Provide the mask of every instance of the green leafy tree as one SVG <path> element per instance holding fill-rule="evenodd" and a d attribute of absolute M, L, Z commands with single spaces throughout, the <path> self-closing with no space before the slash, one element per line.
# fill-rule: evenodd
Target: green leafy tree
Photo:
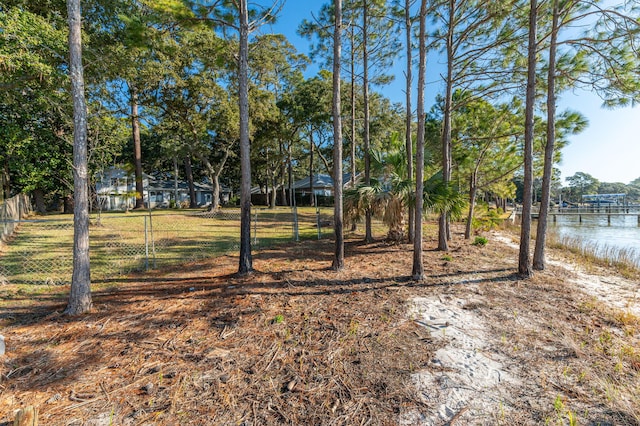
<path fill-rule="evenodd" d="M 589 174 L 584 172 L 576 172 L 575 174 L 566 178 L 566 180 L 573 196 L 573 200 L 581 203 L 583 195 L 594 194 L 598 193 L 600 182 L 596 178 Z"/>
<path fill-rule="evenodd" d="M 495 2 L 489 3 L 477 0 L 450 0 L 441 2 L 435 9 L 436 22 L 441 23 L 436 32 L 436 37 L 442 41 L 446 70 L 443 77 L 445 86 L 443 109 L 441 142 L 442 146 L 442 164 L 444 181 L 448 184 L 451 180 L 452 160 L 451 156 L 452 136 L 451 120 L 453 111 L 460 106 L 454 104 L 453 99 L 455 90 L 463 87 L 467 90 L 474 90 L 476 97 L 482 93 L 491 93 L 501 80 L 495 78 L 496 72 L 490 72 L 498 46 L 512 40 L 504 35 L 509 33 L 509 17 L 512 11 L 513 2 Z M 445 211 L 439 220 L 438 249 L 447 251 L 450 235 L 448 215 Z"/>
<path fill-rule="evenodd" d="M 494 106 L 485 100 L 471 100 L 453 114 L 452 127 L 453 161 L 459 170 L 460 180 L 468 182 L 469 207 L 465 233 L 466 240 L 471 237 L 476 199 L 479 191 L 499 191 L 503 193 L 501 185 L 506 185 L 512 178 L 515 171 L 521 167 L 522 161 L 518 151 L 519 142 L 518 137 L 521 133 L 521 125 L 520 121 L 522 116 L 518 102 Z M 454 98 L 464 97 L 464 93 L 458 93 Z"/>

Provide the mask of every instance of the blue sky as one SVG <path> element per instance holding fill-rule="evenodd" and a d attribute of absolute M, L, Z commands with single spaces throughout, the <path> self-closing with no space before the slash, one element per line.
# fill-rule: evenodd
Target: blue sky
<path fill-rule="evenodd" d="M 585 172 L 604 182 L 622 182 L 626 184 L 640 176 L 640 108 L 624 108 L 612 110 L 601 108 L 602 101 L 594 94 L 583 91 L 563 93 L 559 98 L 558 112 L 568 108 L 580 112 L 589 119 L 589 126 L 582 134 L 570 136 L 570 143 L 562 152 L 563 160 L 559 166 L 563 179 L 577 172 Z M 311 14 L 319 11 L 325 0 L 287 0 L 276 24 L 268 26 L 265 30 L 284 34 L 301 53 L 308 53 L 308 41 L 295 34 L 299 23 L 304 19 L 311 19 Z M 396 78 L 392 84 L 381 89 L 376 89 L 395 102 L 404 103 L 404 59 L 399 59 L 395 70 Z M 433 70 L 438 68 L 437 59 L 430 58 L 427 67 L 427 111 L 431 106 L 435 95 L 443 84 Z M 312 67 L 308 70 L 312 74 L 317 72 L 317 67 Z"/>

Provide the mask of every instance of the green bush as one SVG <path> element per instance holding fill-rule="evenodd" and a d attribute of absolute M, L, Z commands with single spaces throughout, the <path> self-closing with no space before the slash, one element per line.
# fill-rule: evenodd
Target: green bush
<path fill-rule="evenodd" d="M 478 246 L 484 246 L 487 244 L 488 240 L 486 237 L 480 236 L 476 236 L 474 242 L 471 244 Z"/>

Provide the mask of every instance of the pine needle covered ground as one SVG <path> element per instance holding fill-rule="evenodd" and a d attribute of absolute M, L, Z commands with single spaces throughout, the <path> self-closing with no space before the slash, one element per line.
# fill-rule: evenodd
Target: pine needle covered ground
<path fill-rule="evenodd" d="M 12 424 L 16 409 L 37 406 L 41 425 L 261 425 L 522 424 L 640 424 L 640 323 L 630 300 L 626 309 L 616 308 L 580 290 L 570 279 L 576 274 L 556 264 L 527 281 L 517 280 L 515 249 L 490 236 L 487 246 L 471 245 L 456 234 L 450 253 L 431 251 L 435 240 L 425 241 L 425 282 L 410 281 L 411 257 L 410 246 L 348 241 L 345 271 L 330 271 L 332 246 L 330 241 L 309 241 L 261 251 L 254 257 L 255 274 L 236 278 L 237 258 L 230 256 L 196 262 L 177 268 L 98 284 L 92 313 L 76 318 L 61 316 L 67 298 L 64 291 L 26 294 L 11 286 L 1 286 L 0 333 L 6 337 L 7 353 L 0 358 L 0 424 Z M 494 390 L 497 404 L 485 406 L 485 413 L 464 400 L 451 412 L 438 413 L 441 401 L 431 397 L 443 390 L 449 369 L 434 361 L 437 351 L 447 345 L 447 335 L 424 326 L 412 312 L 415 298 L 464 301 L 464 307 L 485 329 L 482 351 L 491 359 L 499 359 L 511 378 Z M 431 390 L 420 387 L 418 377 L 425 372 L 436 378 Z M 591 268 L 590 273 L 615 276 L 615 272 Z M 464 329 L 478 324 L 457 324 Z"/>

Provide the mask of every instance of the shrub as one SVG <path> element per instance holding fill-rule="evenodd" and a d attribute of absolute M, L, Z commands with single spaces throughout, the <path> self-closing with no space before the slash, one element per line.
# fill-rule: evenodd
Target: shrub
<path fill-rule="evenodd" d="M 480 236 L 476 236 L 474 242 L 471 244 L 478 246 L 484 246 L 487 244 L 488 240 L 486 237 Z"/>

